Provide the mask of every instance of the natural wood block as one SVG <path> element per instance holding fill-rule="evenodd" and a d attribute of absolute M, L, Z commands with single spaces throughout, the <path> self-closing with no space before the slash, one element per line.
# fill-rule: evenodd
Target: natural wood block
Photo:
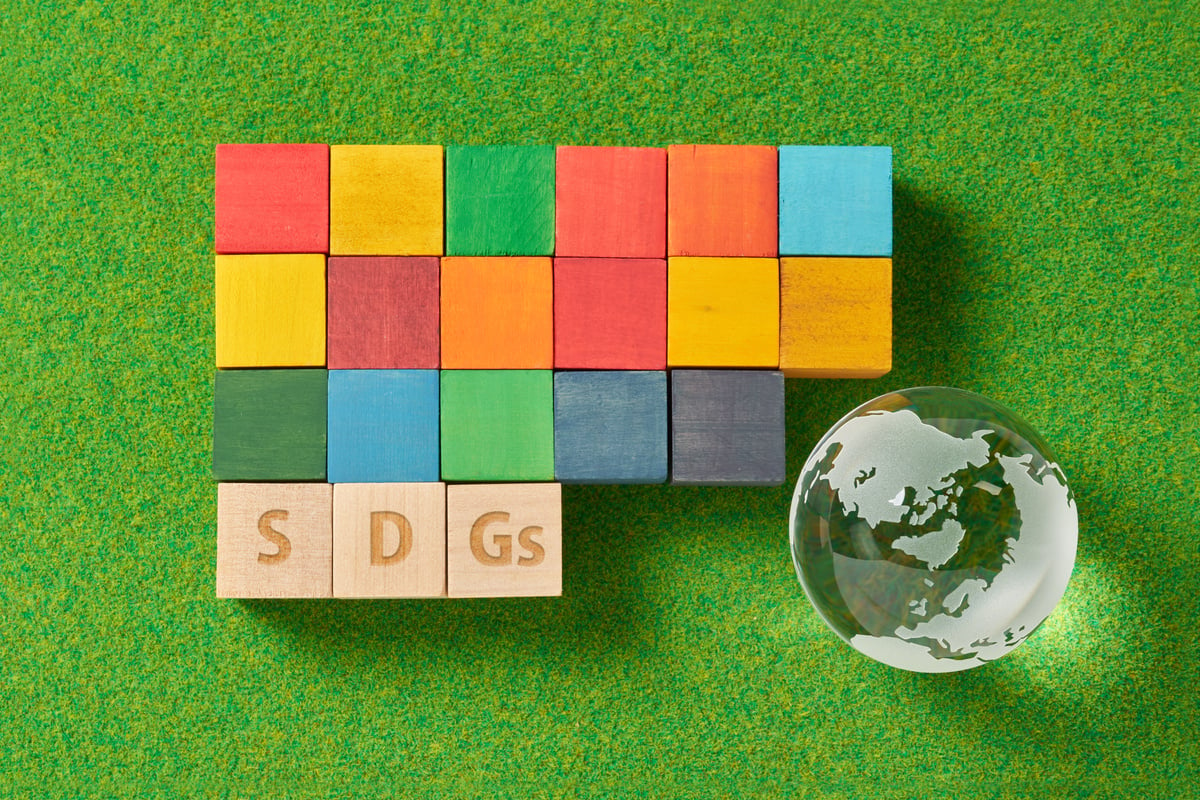
<path fill-rule="evenodd" d="M 556 175 L 556 224 L 555 253 L 559 256 L 586 257 L 663 258 L 666 252 L 666 150 L 662 148 L 559 146 L 557 150 Z"/>
<path fill-rule="evenodd" d="M 338 484 L 333 487 L 333 596 L 341 598 L 392 598 L 445 596 L 446 583 L 446 508 L 445 483 L 404 483 Z"/>
<path fill-rule="evenodd" d="M 887 258 L 811 258 L 789 257 L 780 260 L 782 312 L 780 332 L 780 368 L 787 377 L 830 378 L 874 378 L 889 372 L 892 364 L 892 261 Z"/>
<path fill-rule="evenodd" d="M 218 368 L 320 366 L 325 365 L 325 256 L 318 254 L 271 254 L 267 255 L 217 255 L 215 266 L 216 364 Z"/>
<path fill-rule="evenodd" d="M 871 256 L 890 257 L 892 253 L 892 153 L 890 147 L 783 146 L 779 148 L 779 251 L 781 255 L 842 256 Z"/>
<path fill-rule="evenodd" d="M 441 375 L 441 467 L 443 481 L 533 481 L 552 480 L 554 475 L 554 419 L 552 373 L 548 370 L 442 370 Z"/>
<path fill-rule="evenodd" d="M 326 473 L 327 374 L 325 370 L 298 369 L 294 370 L 254 370 L 218 371 L 215 376 L 213 402 L 213 475 L 219 481 L 284 481 L 325 480 Z"/>
<path fill-rule="evenodd" d="M 328 381 L 328 480 L 333 483 L 397 483 L 439 480 L 439 375 L 437 370 L 330 370 Z"/>
<path fill-rule="evenodd" d="M 779 362 L 779 273 L 777 259 L 675 257 L 668 261 L 668 333 L 667 358 L 669 366 L 776 367 Z"/>
<path fill-rule="evenodd" d="M 554 253 L 555 150 L 553 146 L 451 146 L 446 152 L 446 254 L 451 255 L 480 256 L 548 256 Z"/>
<path fill-rule="evenodd" d="M 606 484 L 663 483 L 668 477 L 668 413 L 666 372 L 620 370 L 614 371 L 559 372 L 554 374 L 555 442 L 554 462 L 556 479 L 561 482 Z"/>
<path fill-rule="evenodd" d="M 562 593 L 561 565 L 562 558 L 561 485 L 554 483 L 451 485 L 447 487 L 447 589 L 450 597 L 558 596 Z"/>
<path fill-rule="evenodd" d="M 663 259 L 555 258 L 554 263 L 554 366 L 561 369 L 664 369 L 666 364 L 666 323 L 667 265 Z"/>
<path fill-rule="evenodd" d="M 328 365 L 329 369 L 437 369 L 440 363 L 439 260 L 435 257 L 331 257 L 328 261 L 327 295 Z"/>
<path fill-rule="evenodd" d="M 669 255 L 775 257 L 778 250 L 778 198 L 777 149 L 768 146 L 715 145 L 676 145 L 668 148 L 668 205 L 667 242 Z"/>
<path fill-rule="evenodd" d="M 784 383 L 782 372 L 762 370 L 674 370 L 671 375 L 672 429 L 672 483 L 679 485 L 778 485 L 784 482 L 786 468 L 785 456 Z"/>
<path fill-rule="evenodd" d="M 332 492 L 329 484 L 221 483 L 218 487 L 216 595 L 223 598 L 326 598 L 332 596 Z"/>
<path fill-rule="evenodd" d="M 535 257 L 447 257 L 442 260 L 441 285 L 441 362 L 444 369 L 550 369 L 553 365 L 553 273 L 551 259 Z"/>
<path fill-rule="evenodd" d="M 217 253 L 327 253 L 329 238 L 329 146 L 322 144 L 220 144 L 216 146 L 215 169 L 215 249 Z"/>
<path fill-rule="evenodd" d="M 443 251 L 443 148 L 439 146 L 413 145 L 334 145 L 330 152 L 330 253 L 338 255 L 441 255 Z"/>

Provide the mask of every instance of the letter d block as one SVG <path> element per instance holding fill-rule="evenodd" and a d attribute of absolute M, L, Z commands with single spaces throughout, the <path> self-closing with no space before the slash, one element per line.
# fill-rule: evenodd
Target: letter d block
<path fill-rule="evenodd" d="M 446 488 L 444 483 L 412 483 L 336 484 L 334 488 L 333 534 L 334 546 L 333 569 L 333 592 L 335 597 L 352 598 L 444 597 L 446 582 Z"/>
<path fill-rule="evenodd" d="M 561 572 L 562 554 L 561 483 L 529 483 L 525 484 L 493 484 L 451 485 L 447 487 L 447 589 L 450 597 L 558 596 L 562 593 Z"/>

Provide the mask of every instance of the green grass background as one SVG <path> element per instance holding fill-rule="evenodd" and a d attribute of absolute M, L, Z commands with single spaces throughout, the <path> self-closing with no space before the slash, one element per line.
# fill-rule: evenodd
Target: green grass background
<path fill-rule="evenodd" d="M 417 796 L 1198 797 L 1198 621 L 1200 614 L 1198 453 L 1200 41 L 1195 4 L 1006 4 L 687 2 L 159 2 L 61 4 L 13 0 L 0 23 L 0 522 L 0 793 L 11 796 Z M 676 142 L 891 144 L 895 149 L 895 371 L 878 381 L 788 383 L 789 482 L 821 432 L 857 403 L 888 389 L 941 382 L 986 393 L 1024 414 L 1058 450 L 1082 512 L 1077 570 L 1060 609 L 1027 644 L 994 665 L 949 677 L 906 674 L 866 661 L 824 629 L 796 584 L 785 539 L 790 489 L 569 488 L 563 599 L 427 602 L 219 602 L 213 597 L 215 486 L 209 481 L 213 334 L 212 161 L 218 141 L 661 144 Z"/>

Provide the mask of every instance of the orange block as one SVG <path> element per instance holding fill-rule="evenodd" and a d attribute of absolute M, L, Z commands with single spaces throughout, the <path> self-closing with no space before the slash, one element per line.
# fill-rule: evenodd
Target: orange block
<path fill-rule="evenodd" d="M 771 146 L 715 145 L 676 145 L 668 148 L 668 256 L 775 257 L 778 253 L 778 149 Z"/>
<path fill-rule="evenodd" d="M 553 365 L 553 284 L 552 261 L 549 257 L 444 257 L 441 262 L 441 366 L 445 369 L 551 369 Z"/>

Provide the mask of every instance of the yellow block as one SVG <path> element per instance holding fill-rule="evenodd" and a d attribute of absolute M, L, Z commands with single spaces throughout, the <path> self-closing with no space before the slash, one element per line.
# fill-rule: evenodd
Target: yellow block
<path fill-rule="evenodd" d="M 668 260 L 668 365 L 674 367 L 776 367 L 779 362 L 779 267 L 776 258 L 745 258 L 673 257 Z"/>
<path fill-rule="evenodd" d="M 443 251 L 443 147 L 437 146 L 402 145 L 334 145 L 330 152 L 330 255 L 441 255 Z"/>
<path fill-rule="evenodd" d="M 890 258 L 851 258 L 793 257 L 781 259 L 781 298 L 780 367 L 786 377 L 829 378 L 871 378 L 886 374 L 892 367 L 892 321 L 891 282 L 892 262 Z"/>
<path fill-rule="evenodd" d="M 326 335 L 325 328 L 325 256 L 321 254 L 287 254 L 283 255 L 216 255 L 216 364 L 218 368 L 245 367 L 319 367 L 325 364 Z"/>

